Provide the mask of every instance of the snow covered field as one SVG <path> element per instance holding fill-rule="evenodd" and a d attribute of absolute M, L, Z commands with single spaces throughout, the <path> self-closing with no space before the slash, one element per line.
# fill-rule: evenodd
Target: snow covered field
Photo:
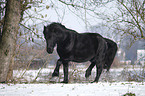
<path fill-rule="evenodd" d="M 138 68 L 134 69 L 130 68 L 128 69 L 120 68 L 118 69 L 110 69 L 110 72 L 108 73 L 105 72 L 107 71 L 102 72 L 101 76 L 99 80 L 99 82 L 122 82 L 135 81 L 140 82 L 144 81 L 145 83 L 145 71 L 144 71 L 142 67 L 142 69 Z M 14 78 L 20 78 L 17 80 L 20 80 L 20 83 L 29 83 L 34 81 L 35 79 L 35 82 L 40 83 L 49 83 L 51 81 L 52 73 L 54 69 L 55 68 L 44 68 L 41 70 L 28 70 L 25 72 L 21 70 L 15 70 L 14 73 Z M 95 67 L 92 71 L 92 73 L 90 77 L 86 81 L 85 74 L 86 69 L 77 68 L 75 69 L 69 69 L 69 83 L 85 83 L 92 82 L 94 79 L 96 75 L 96 70 Z M 53 82 L 59 82 L 63 81 L 63 71 L 61 67 L 60 72 L 59 78 L 55 78 L 54 80 L 56 80 Z M 24 72 L 25 74 L 22 77 L 22 75 Z"/>
<path fill-rule="evenodd" d="M 96 69 L 93 69 L 92 74 L 89 78 L 90 79 L 86 80 L 85 75 L 85 70 L 87 69 L 76 68 L 78 69 L 69 69 L 69 84 L 65 84 L 59 83 L 57 82 L 61 82 L 63 79 L 63 72 L 61 68 L 60 73 L 60 74 L 59 78 L 56 78 L 55 81 L 57 83 L 50 83 L 52 73 L 54 68 L 45 68 L 41 70 L 27 70 L 26 72 L 23 70 L 14 70 L 14 77 L 16 80 L 16 84 L 1 84 L 0 82 L 0 96 L 122 96 L 127 93 L 131 93 L 136 95 L 129 95 L 132 96 L 145 96 L 145 71 L 139 68 L 133 69 L 123 69 L 125 68 L 119 69 L 111 69 L 109 74 L 108 74 L 104 71 L 101 76 L 99 83 L 88 83 L 95 79 Z M 32 81 L 36 80 L 35 81 L 35 82 Z"/>
<path fill-rule="evenodd" d="M 66 84 L 57 83 L 55 84 L 15 84 L 17 85 L 11 84 L 10 85 L 4 84 L 0 84 L 0 96 L 122 96 L 127 93 L 133 93 L 137 96 L 145 96 L 145 83 L 130 82 L 107 83 L 108 82 L 104 83 L 99 82 L 99 83 L 84 83 Z"/>

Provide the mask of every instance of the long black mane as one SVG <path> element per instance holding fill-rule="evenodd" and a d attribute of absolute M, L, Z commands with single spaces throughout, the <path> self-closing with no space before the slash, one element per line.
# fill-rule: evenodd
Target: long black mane
<path fill-rule="evenodd" d="M 46 27 L 49 27 L 51 29 L 59 29 L 64 31 L 65 33 L 65 31 L 70 32 L 79 33 L 74 30 L 67 28 L 63 25 L 60 23 L 53 22 L 54 23 L 52 23 Z"/>
<path fill-rule="evenodd" d="M 59 76 L 59 69 L 61 64 L 63 64 L 64 74 L 64 81 L 62 82 L 67 83 L 68 81 L 68 65 L 70 61 L 79 62 L 84 62 L 89 61 L 92 63 L 86 71 L 85 77 L 87 78 L 91 75 L 91 71 L 94 66 L 98 67 L 97 68 L 96 75 L 94 82 L 98 82 L 100 76 L 103 69 L 105 69 L 109 70 L 115 56 L 117 49 L 117 44 L 111 40 L 106 38 L 103 38 L 100 34 L 96 33 L 79 33 L 74 30 L 69 29 L 60 23 L 56 23 L 54 22 L 52 23 L 46 27 L 44 27 L 44 31 L 43 31 L 47 46 L 47 51 L 50 55 L 52 53 L 55 45 L 57 45 L 57 52 L 60 58 L 61 59 L 58 59 L 56 67 L 52 75 L 53 77 L 55 76 Z"/>

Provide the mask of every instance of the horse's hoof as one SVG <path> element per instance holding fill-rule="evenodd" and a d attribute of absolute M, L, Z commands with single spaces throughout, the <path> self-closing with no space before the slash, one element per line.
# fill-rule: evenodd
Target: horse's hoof
<path fill-rule="evenodd" d="M 52 77 L 56 77 L 54 76 L 58 77 L 59 75 L 59 73 L 54 73 L 53 72 Z"/>
<path fill-rule="evenodd" d="M 69 82 L 67 81 L 63 81 L 60 83 L 64 83 L 67 84 Z"/>
<path fill-rule="evenodd" d="M 53 84 L 57 82 L 53 81 L 49 81 L 49 83 L 53 83 Z"/>
<path fill-rule="evenodd" d="M 94 81 L 90 83 L 98 83 L 98 81 L 94 80 Z"/>

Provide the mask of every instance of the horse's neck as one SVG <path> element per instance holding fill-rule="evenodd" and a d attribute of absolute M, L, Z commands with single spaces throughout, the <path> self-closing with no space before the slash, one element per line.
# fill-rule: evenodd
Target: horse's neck
<path fill-rule="evenodd" d="M 57 45 L 59 46 L 66 47 L 70 49 L 72 49 L 72 48 L 74 45 L 75 40 L 76 36 L 76 34 L 69 32 L 71 33 L 66 33 L 64 37 L 60 40 L 59 39 L 59 43 Z"/>

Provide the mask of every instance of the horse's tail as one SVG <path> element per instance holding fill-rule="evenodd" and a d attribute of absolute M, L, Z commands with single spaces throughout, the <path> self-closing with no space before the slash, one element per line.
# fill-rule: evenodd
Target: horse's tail
<path fill-rule="evenodd" d="M 108 48 L 105 56 L 105 64 L 104 69 L 107 69 L 108 72 L 113 62 L 118 48 L 116 43 L 113 41 L 109 39 L 105 38 L 104 39 L 106 40 Z"/>

